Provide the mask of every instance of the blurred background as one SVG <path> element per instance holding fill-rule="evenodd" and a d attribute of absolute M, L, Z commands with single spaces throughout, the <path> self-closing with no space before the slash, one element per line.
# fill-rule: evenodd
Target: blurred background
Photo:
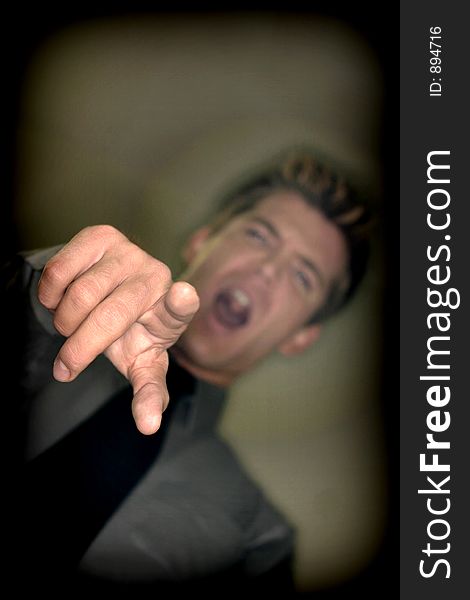
<path fill-rule="evenodd" d="M 188 235 L 209 218 L 218 201 L 242 177 L 269 163 L 285 150 L 306 145 L 346 174 L 384 215 L 384 130 L 386 85 L 383 60 L 365 33 L 340 16 L 319 13 L 240 12 L 104 14 L 66 22 L 44 34 L 24 61 L 16 108 L 12 221 L 14 227 L 12 247 L 31 249 L 65 242 L 85 225 L 110 222 L 177 272 L 181 269 L 180 247 Z M 260 482 L 273 502 L 287 515 L 299 534 L 295 572 L 298 588 L 306 593 L 346 588 L 348 582 L 382 573 L 390 524 L 390 458 L 389 431 L 384 404 L 384 359 L 387 282 L 387 249 L 383 225 L 378 225 L 370 269 L 353 303 L 327 324 L 320 342 L 302 356 L 288 360 L 274 355 L 233 387 L 220 427 L 221 434 L 230 442 L 249 472 Z"/>

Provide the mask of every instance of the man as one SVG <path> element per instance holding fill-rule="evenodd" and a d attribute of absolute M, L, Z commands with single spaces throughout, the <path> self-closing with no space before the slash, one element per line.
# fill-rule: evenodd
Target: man
<path fill-rule="evenodd" d="M 184 247 L 186 268 L 175 283 L 167 267 L 140 249 L 112 226 L 97 226 L 84 229 L 62 248 L 28 255 L 19 266 L 10 265 L 3 278 L 9 282 L 10 311 L 26 309 L 21 380 L 22 412 L 27 426 L 22 433 L 26 462 L 19 481 L 23 527 L 18 537 L 27 567 L 41 583 L 73 581 L 75 586 L 114 586 L 121 590 L 186 584 L 212 590 L 221 584 L 279 589 L 291 583 L 288 569 L 294 549 L 293 528 L 247 476 L 228 447 L 217 437 L 216 422 L 223 405 L 224 389 L 275 350 L 289 356 L 303 351 L 318 339 L 324 319 L 347 303 L 364 273 L 368 252 L 367 231 L 368 213 L 346 185 L 306 154 L 289 159 L 235 191 L 213 221 L 195 232 Z"/>

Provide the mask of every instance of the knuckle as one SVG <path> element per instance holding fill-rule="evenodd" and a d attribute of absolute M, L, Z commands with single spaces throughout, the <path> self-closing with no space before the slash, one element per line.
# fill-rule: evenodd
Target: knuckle
<path fill-rule="evenodd" d="M 53 324 L 58 333 L 63 336 L 67 337 L 71 334 L 70 328 L 67 324 L 66 320 L 63 317 L 61 310 L 55 313 L 53 320 Z"/>
<path fill-rule="evenodd" d="M 147 282 L 147 284 L 151 291 L 157 291 L 159 297 L 163 289 L 167 290 L 170 286 L 172 282 L 172 273 L 169 267 L 165 264 L 159 261 L 155 260 L 151 268 Z"/>
<path fill-rule="evenodd" d="M 165 263 L 158 261 L 157 270 L 157 272 L 161 280 L 167 282 L 171 280 L 172 278 L 172 274 L 171 270 Z"/>
<path fill-rule="evenodd" d="M 88 278 L 82 278 L 71 284 L 67 292 L 67 298 L 70 302 L 73 308 L 78 310 L 89 309 L 99 302 L 101 295 L 101 289 L 99 284 L 94 279 Z"/>
<path fill-rule="evenodd" d="M 141 305 L 143 305 L 143 299 L 150 300 L 146 305 L 146 309 L 161 298 L 162 294 L 166 292 L 171 285 L 172 280 L 171 271 L 165 264 L 155 260 L 152 260 L 150 267 L 135 283 L 133 292 L 136 299 L 142 300 Z"/>
<path fill-rule="evenodd" d="M 46 304 L 49 300 L 50 294 L 55 287 L 65 284 L 67 276 L 67 273 L 64 269 L 60 261 L 54 260 L 50 260 L 46 264 L 42 272 L 41 278 L 38 289 L 38 296 L 40 301 Z"/>
<path fill-rule="evenodd" d="M 161 279 L 167 279 L 171 278 L 172 274 L 170 269 L 167 264 L 152 256 L 147 254 L 147 258 L 148 258 L 146 267 L 148 272 L 157 277 Z"/>
<path fill-rule="evenodd" d="M 81 371 L 82 367 L 84 358 L 80 345 L 70 339 L 71 341 L 67 342 L 62 348 L 60 353 L 62 362 L 73 372 Z"/>
<path fill-rule="evenodd" d="M 124 322 L 130 322 L 130 310 L 128 304 L 121 300 L 117 299 L 112 299 L 114 301 L 102 304 L 91 316 L 92 321 L 96 329 L 103 332 L 108 335 L 110 335 L 118 331 Z"/>
<path fill-rule="evenodd" d="M 120 274 L 123 261 L 123 257 L 121 255 L 113 253 L 108 253 L 106 256 L 106 262 L 101 266 L 100 273 L 100 278 L 107 284 L 114 282 L 117 286 Z"/>
<path fill-rule="evenodd" d="M 85 228 L 94 236 L 100 238 L 114 238 L 122 235 L 120 231 L 115 227 L 111 225 L 107 224 L 98 224 L 100 225 L 95 225 Z"/>
<path fill-rule="evenodd" d="M 86 227 L 79 233 L 85 243 L 95 245 L 104 248 L 114 247 L 115 246 L 124 240 L 127 240 L 123 233 L 113 226 L 108 224 L 100 224 Z"/>

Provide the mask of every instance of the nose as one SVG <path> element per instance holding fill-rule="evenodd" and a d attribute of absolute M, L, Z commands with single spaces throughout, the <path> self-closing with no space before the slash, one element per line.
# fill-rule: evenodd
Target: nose
<path fill-rule="evenodd" d="M 281 275 L 284 266 L 284 262 L 281 253 L 273 253 L 268 256 L 264 257 L 262 261 L 259 266 L 258 271 L 266 283 L 271 284 L 275 281 L 278 281 Z"/>

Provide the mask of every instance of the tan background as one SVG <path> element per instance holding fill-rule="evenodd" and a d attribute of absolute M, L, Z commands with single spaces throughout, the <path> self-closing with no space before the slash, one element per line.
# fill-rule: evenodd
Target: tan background
<path fill-rule="evenodd" d="M 335 161 L 360 187 L 380 197 L 381 170 L 377 157 L 383 75 L 366 43 L 343 23 L 319 18 L 235 14 L 216 17 L 155 16 L 84 22 L 55 35 L 37 51 L 26 78 L 20 124 L 19 189 L 16 218 L 23 248 L 32 248 L 64 242 L 85 225 L 111 222 L 177 271 L 180 267 L 179 248 L 188 233 L 207 218 L 219 195 L 244 175 L 293 145 L 307 145 Z M 377 238 L 372 266 L 360 291 L 350 306 L 329 323 L 320 342 L 303 356 L 287 361 L 275 355 L 235 385 L 220 430 L 233 444 L 242 461 L 298 529 L 297 582 L 305 591 L 350 577 L 370 561 L 380 543 L 387 508 L 383 435 L 379 414 L 383 275 L 381 241 Z"/>

